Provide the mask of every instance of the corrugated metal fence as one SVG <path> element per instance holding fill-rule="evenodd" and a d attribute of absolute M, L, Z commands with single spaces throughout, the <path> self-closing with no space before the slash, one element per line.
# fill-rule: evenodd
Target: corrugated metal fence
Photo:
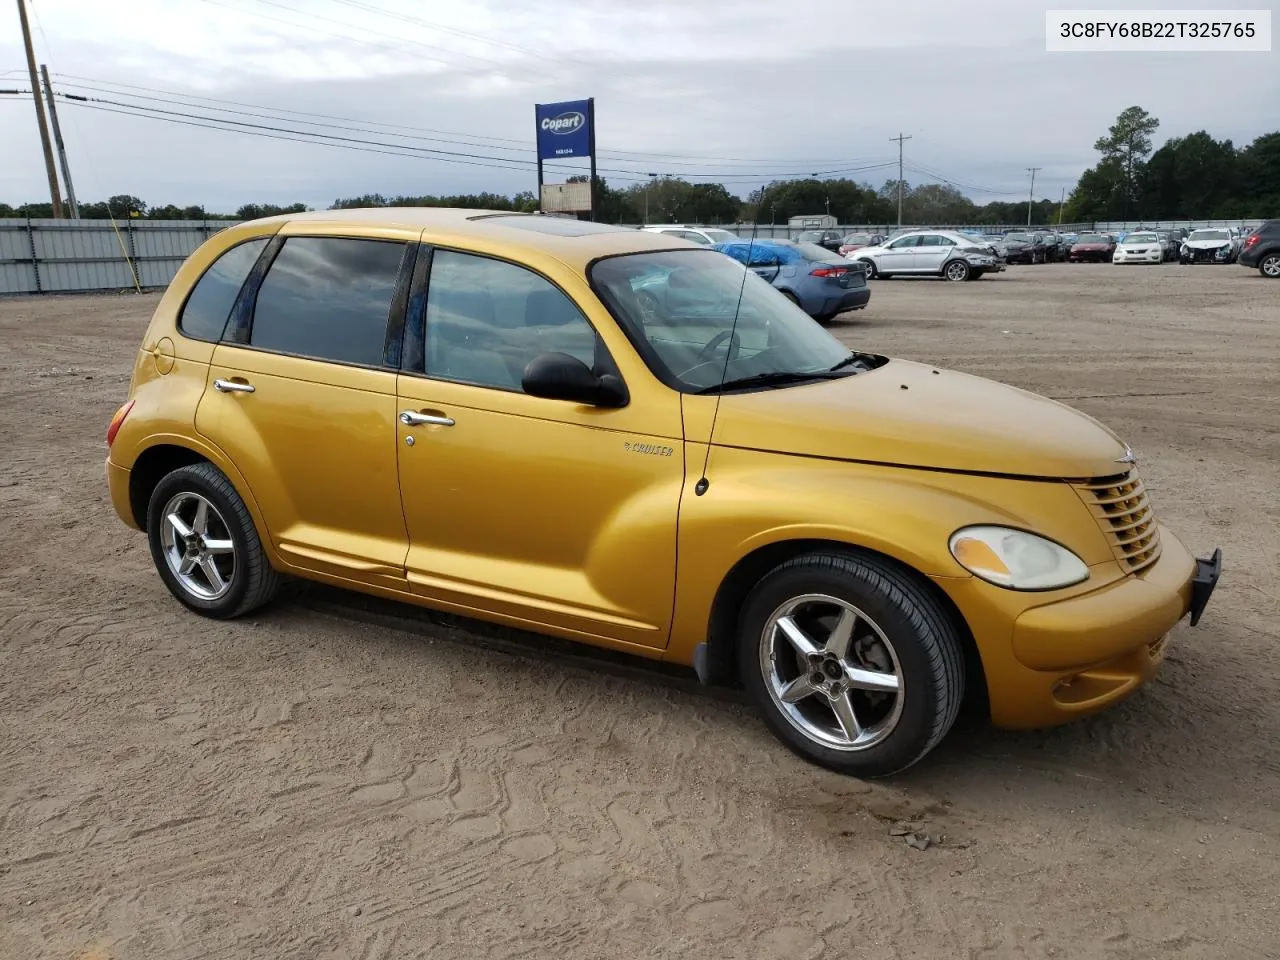
<path fill-rule="evenodd" d="M 171 221 L 111 220 L 0 219 L 0 294 L 67 293 L 105 290 L 165 287 L 185 260 L 206 238 L 232 224 L 228 221 Z"/>
<path fill-rule="evenodd" d="M 235 221 L 191 221 L 105 220 L 0 219 L 0 295 L 83 292 L 108 290 L 165 288 L 185 259 L 207 238 Z M 1066 224 L 1056 228 L 1064 231 L 1216 227 L 1253 227 L 1261 221 L 1184 221 Z M 803 231 L 783 225 L 762 224 L 756 230 L 757 237 L 794 237 Z M 1026 227 L 929 224 L 930 228 L 998 232 Z M 892 232 L 893 228 L 873 225 L 842 225 L 836 228 L 842 232 Z M 722 225 L 744 237 L 751 236 L 751 223 Z"/>

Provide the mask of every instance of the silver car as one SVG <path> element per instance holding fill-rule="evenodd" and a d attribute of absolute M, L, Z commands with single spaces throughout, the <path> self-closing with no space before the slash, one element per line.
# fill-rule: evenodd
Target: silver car
<path fill-rule="evenodd" d="M 1003 269 L 1003 264 L 992 248 L 976 238 L 950 231 L 915 231 L 895 237 L 878 246 L 859 248 L 848 255 L 848 259 L 864 264 L 868 278 L 887 278 L 893 275 L 934 275 L 953 281 L 975 280 L 986 273 Z"/>

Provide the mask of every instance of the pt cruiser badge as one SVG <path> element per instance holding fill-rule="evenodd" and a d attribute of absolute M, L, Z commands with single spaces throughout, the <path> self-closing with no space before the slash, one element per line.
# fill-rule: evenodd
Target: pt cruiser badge
<path fill-rule="evenodd" d="M 662 456 L 669 457 L 673 455 L 673 448 L 669 446 L 646 443 L 635 443 L 628 441 L 624 441 L 624 449 L 629 452 L 657 456 Z"/>

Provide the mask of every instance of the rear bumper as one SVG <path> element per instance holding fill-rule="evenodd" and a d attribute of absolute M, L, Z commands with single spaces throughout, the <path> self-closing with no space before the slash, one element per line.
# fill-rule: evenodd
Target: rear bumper
<path fill-rule="evenodd" d="M 1208 560 L 1195 559 L 1172 533 L 1161 526 L 1162 557 L 1140 576 L 1127 576 L 1097 590 L 1023 610 L 997 630 L 997 620 L 982 604 L 1003 605 L 1017 599 L 990 592 L 1000 589 L 976 582 L 952 594 L 974 630 L 986 676 L 992 721 L 997 725 L 1012 728 L 1048 727 L 1107 708 L 1128 696 L 1153 676 L 1163 660 L 1170 631 L 1187 614 L 1197 624 L 1221 573 L 1221 551 Z"/>
<path fill-rule="evenodd" d="M 130 471 L 107 459 L 104 465 L 105 475 L 111 504 L 118 517 L 129 527 L 141 529 L 134 515 L 130 495 Z"/>
<path fill-rule="evenodd" d="M 803 309 L 812 316 L 824 316 L 850 310 L 863 308 L 870 301 L 871 289 L 865 285 L 863 287 L 843 291 L 834 295 L 824 294 L 805 299 L 802 303 Z"/>

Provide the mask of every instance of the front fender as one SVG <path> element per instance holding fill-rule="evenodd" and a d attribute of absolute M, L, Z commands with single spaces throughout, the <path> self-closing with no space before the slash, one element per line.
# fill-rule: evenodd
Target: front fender
<path fill-rule="evenodd" d="M 970 577 L 951 557 L 947 543 L 952 532 L 968 524 L 989 523 L 1034 530 L 1072 548 L 1088 565 L 1112 561 L 1110 549 L 1098 526 L 1073 490 L 1063 482 L 944 473 L 936 471 L 825 460 L 738 449 L 716 448 L 707 469 L 709 485 L 703 497 L 688 488 L 681 500 L 678 536 L 678 577 L 671 639 L 666 657 L 674 662 L 692 664 L 695 647 L 707 639 L 712 609 L 720 586 L 739 563 L 761 549 L 790 541 L 825 541 L 879 552 L 935 580 Z M 701 460 L 701 453 L 690 451 L 690 462 Z"/>

